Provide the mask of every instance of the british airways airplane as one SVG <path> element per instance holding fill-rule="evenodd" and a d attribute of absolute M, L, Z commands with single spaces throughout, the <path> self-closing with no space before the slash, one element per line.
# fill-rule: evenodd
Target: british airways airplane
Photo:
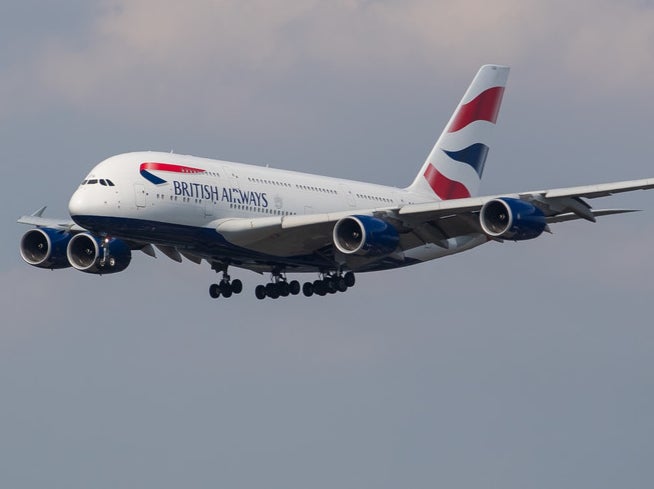
<path fill-rule="evenodd" d="M 69 200 L 70 221 L 43 218 L 44 207 L 29 216 L 22 216 L 17 222 L 37 226 L 24 234 L 20 243 L 20 255 L 29 265 L 50 269 L 72 267 L 85 273 L 106 274 L 124 271 L 130 263 L 132 251 L 138 250 L 155 257 L 155 248 L 179 263 L 183 257 L 198 264 L 205 260 L 222 278 L 208 288 L 211 297 L 229 297 L 242 291 L 242 280 L 231 278 L 228 272 L 230 266 L 270 275 L 270 282 L 256 286 L 255 294 L 258 299 L 283 297 L 298 294 L 322 296 L 345 291 L 356 283 L 354 274 L 402 267 L 469 250 L 484 243 L 536 239 L 554 223 L 580 219 L 595 222 L 597 216 L 633 212 L 629 209 L 593 209 L 587 200 L 654 186 L 654 178 L 614 183 L 479 197 L 478 190 L 510 68 L 487 64 L 479 70 L 412 183 L 404 189 L 217 160 L 159 152 L 136 152 L 110 157 L 93 168 Z M 304 283 L 287 279 L 288 273 L 311 273 L 318 276 Z"/>

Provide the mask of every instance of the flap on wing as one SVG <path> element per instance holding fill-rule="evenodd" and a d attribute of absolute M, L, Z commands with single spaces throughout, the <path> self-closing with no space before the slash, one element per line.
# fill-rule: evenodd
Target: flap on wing
<path fill-rule="evenodd" d="M 223 219 L 214 222 L 216 231 L 232 244 L 273 255 L 286 256 L 290 254 L 298 254 L 311 253 L 326 246 L 331 244 L 331 235 L 334 222 L 342 217 L 338 214 L 317 214 L 290 216 L 282 216 L 255 218 L 243 218 Z M 343 214 L 350 215 L 351 211 Z"/>

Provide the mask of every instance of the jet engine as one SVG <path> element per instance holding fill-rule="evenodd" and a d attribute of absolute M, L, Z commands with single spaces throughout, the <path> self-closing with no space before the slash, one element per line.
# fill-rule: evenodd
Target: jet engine
<path fill-rule="evenodd" d="M 24 234 L 20 242 L 20 254 L 24 261 L 33 266 L 41 268 L 57 269 L 70 267 L 71 266 L 67 259 L 66 254 L 67 246 L 72 236 L 69 232 L 48 228 L 36 228 L 28 231 Z"/>
<path fill-rule="evenodd" d="M 390 224 L 379 218 L 361 215 L 355 215 L 340 219 L 335 225 L 333 231 L 333 240 L 337 249 L 344 254 L 353 254 L 365 256 L 380 256 L 392 253 L 397 249 L 399 242 L 399 236 L 397 230 Z"/>
<path fill-rule="evenodd" d="M 526 240 L 538 237 L 547 227 L 546 218 L 541 210 L 528 202 L 513 198 L 498 198 L 486 202 L 480 210 L 480 223 L 483 230 L 488 236 L 504 239 L 517 240 Z"/>
<path fill-rule="evenodd" d="M 121 240 L 113 238 L 99 238 L 88 233 L 82 233 L 74 236 L 68 244 L 67 251 L 67 258 L 71 265 L 76 269 L 87 273 L 102 274 L 116 273 L 125 270 L 131 261 L 131 251 L 127 244 Z"/>

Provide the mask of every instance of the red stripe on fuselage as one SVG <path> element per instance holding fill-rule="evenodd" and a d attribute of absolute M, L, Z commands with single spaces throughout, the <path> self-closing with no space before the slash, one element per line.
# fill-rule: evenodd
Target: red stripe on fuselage
<path fill-rule="evenodd" d="M 432 189 L 439 198 L 446 200 L 470 197 L 470 192 L 463 184 L 457 181 L 451 180 L 442 174 L 431 164 L 429 164 L 424 176 Z"/>
<path fill-rule="evenodd" d="M 164 171 L 180 173 L 202 173 L 206 170 L 190 167 L 166 163 L 152 162 L 145 162 L 140 165 L 140 170 L 147 170 Z"/>
<path fill-rule="evenodd" d="M 448 130 L 449 133 L 455 132 L 478 120 L 484 120 L 492 123 L 496 122 L 500 107 L 504 90 L 504 87 L 494 87 L 486 90 L 469 102 L 461 106 L 458 111 Z"/>

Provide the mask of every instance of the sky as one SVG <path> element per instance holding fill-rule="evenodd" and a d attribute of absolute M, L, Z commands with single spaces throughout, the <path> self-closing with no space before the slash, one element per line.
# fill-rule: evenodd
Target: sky
<path fill-rule="evenodd" d="M 446 2 L 430 0 L 198 0 L 181 3 L 164 0 L 26 1 L 0 3 L 0 125 L 3 232 L 0 236 L 0 486 L 15 488 L 292 488 L 503 487 L 642 488 L 654 484 L 654 336 L 651 301 L 654 294 L 654 192 L 636 192 L 593 203 L 599 207 L 634 207 L 644 212 L 554 226 L 554 234 L 524 243 L 490 244 L 466 253 L 400 270 L 359 275 L 356 288 L 333 297 L 256 301 L 252 289 L 264 279 L 248 271 L 231 273 L 244 281 L 245 293 L 228 300 L 210 300 L 207 287 L 216 277 L 209 267 L 135 254 L 128 270 L 113 276 L 91 276 L 72 270 L 46 271 L 27 266 L 19 257 L 18 242 L 27 229 L 14 221 L 46 204 L 46 216 L 67 217 L 67 200 L 91 167 L 112 154 L 144 149 L 170 151 L 399 186 L 409 185 L 480 64 L 497 63 L 512 67 L 481 190 L 489 194 L 654 177 L 650 136 L 654 121 L 654 3 L 648 0 Z"/>

